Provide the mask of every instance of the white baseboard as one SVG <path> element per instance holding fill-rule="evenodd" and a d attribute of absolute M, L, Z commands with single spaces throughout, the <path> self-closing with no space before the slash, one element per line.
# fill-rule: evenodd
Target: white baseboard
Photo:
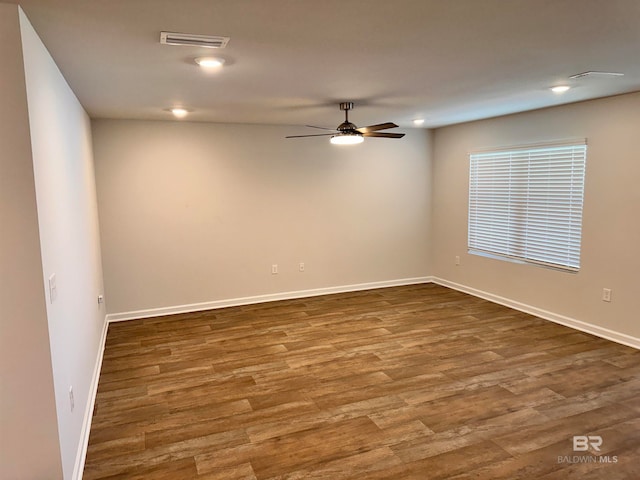
<path fill-rule="evenodd" d="M 236 306 L 302 298 L 341 293 L 415 284 L 428 283 L 432 282 L 432 277 L 417 277 L 411 278 L 339 286 L 262 295 L 198 303 L 117 313 L 107 315 L 107 322 L 114 322 L 193 312 Z"/>
<path fill-rule="evenodd" d="M 73 475 L 73 480 L 82 480 L 88 445 L 93 412 L 96 399 L 99 380 L 102 364 L 105 347 L 108 328 L 108 322 L 106 316 L 104 323 L 98 348 L 98 353 L 90 386 L 88 400 L 84 415 L 83 422 Z"/>
<path fill-rule="evenodd" d="M 584 332 L 631 347 L 636 349 L 640 349 L 640 339 L 626 334 L 621 333 L 595 325 L 551 312 L 529 305 L 467 286 L 436 277 L 432 277 L 432 282 L 447 287 L 499 304 L 509 307 L 522 312 L 526 313 Z"/>

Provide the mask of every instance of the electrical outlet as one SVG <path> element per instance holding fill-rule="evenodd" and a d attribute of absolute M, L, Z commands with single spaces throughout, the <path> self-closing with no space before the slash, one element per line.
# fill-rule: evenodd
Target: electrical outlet
<path fill-rule="evenodd" d="M 460 265 L 460 256 L 455 256 L 455 265 L 458 266 Z"/>
<path fill-rule="evenodd" d="M 603 288 L 602 295 L 602 300 L 606 302 L 611 302 L 611 293 L 612 293 L 611 289 L 607 288 Z"/>
<path fill-rule="evenodd" d="M 74 399 L 73 386 L 71 386 L 69 387 L 69 391 L 70 409 L 72 413 L 74 409 Z"/>
<path fill-rule="evenodd" d="M 277 264 L 273 264 L 271 267 L 271 273 L 274 274 L 278 274 L 278 266 Z"/>
<path fill-rule="evenodd" d="M 304 272 L 305 270 L 305 265 L 302 261 L 300 264 L 299 262 L 299 270 L 300 272 Z"/>

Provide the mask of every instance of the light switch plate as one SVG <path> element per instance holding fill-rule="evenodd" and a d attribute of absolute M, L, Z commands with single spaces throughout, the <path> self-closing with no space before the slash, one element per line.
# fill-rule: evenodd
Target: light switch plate
<path fill-rule="evenodd" d="M 50 303 L 54 303 L 57 297 L 57 286 L 56 277 L 55 273 L 50 276 L 48 281 L 49 283 L 49 291 Z"/>

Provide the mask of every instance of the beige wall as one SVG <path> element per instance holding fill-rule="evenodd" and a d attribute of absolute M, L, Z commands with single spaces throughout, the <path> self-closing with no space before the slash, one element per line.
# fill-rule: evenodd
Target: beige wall
<path fill-rule="evenodd" d="M 20 14 L 29 120 L 41 249 L 43 275 L 40 281 L 40 291 L 48 290 L 48 279 L 52 274 L 56 274 L 57 294 L 55 302 L 46 302 L 60 445 L 64 478 L 72 478 L 75 469 L 79 470 L 92 410 L 93 379 L 101 347 L 101 340 L 105 324 L 105 308 L 97 303 L 97 296 L 103 292 L 101 261 L 90 122 L 87 115 L 24 14 Z M 74 408 L 70 406 L 69 390 L 73 386 Z"/>
<path fill-rule="evenodd" d="M 404 140 L 369 139 L 357 146 L 333 146 L 325 139 L 284 139 L 285 135 L 303 132 L 292 127 L 206 124 L 202 123 L 100 120 L 92 122 L 106 287 L 110 314 L 294 291 L 421 277 L 429 274 L 430 136 L 425 130 L 410 130 Z M 271 275 L 271 264 L 279 264 L 279 275 Z M 305 262 L 305 273 L 298 272 L 298 263 Z"/>
<path fill-rule="evenodd" d="M 640 309 L 640 259 L 635 255 L 640 241 L 640 189 L 636 186 L 640 176 L 638 127 L 640 123 L 640 93 L 625 95 L 453 126 L 436 130 L 434 138 L 433 241 L 434 275 L 443 279 L 606 329 L 640 339 L 640 324 L 637 320 Z M 581 268 L 579 274 L 571 274 L 533 266 L 523 265 L 467 254 L 468 153 L 481 148 L 509 146 L 587 137 L 588 149 L 583 226 Z M 612 289 L 612 303 L 606 303 L 601 300 L 603 286 Z M 454 259 L 457 254 L 461 257 L 461 265 L 456 268 Z"/>
<path fill-rule="evenodd" d="M 3 100 L 0 116 L 0 380 L 0 479 L 56 479 L 62 476 L 48 328 L 43 281 L 29 124 L 18 12 L 17 6 L 0 3 L 0 88 Z"/>

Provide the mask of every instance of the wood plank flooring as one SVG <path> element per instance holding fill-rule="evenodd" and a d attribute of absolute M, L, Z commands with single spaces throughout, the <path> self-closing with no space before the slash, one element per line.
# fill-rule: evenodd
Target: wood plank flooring
<path fill-rule="evenodd" d="M 110 324 L 92 425 L 83 479 L 226 479 L 328 479 L 431 479 L 640 479 L 640 352 L 436 285 L 427 284 L 237 307 L 198 313 Z M 573 439 L 575 435 L 601 436 L 600 451 L 573 452 Z"/>

